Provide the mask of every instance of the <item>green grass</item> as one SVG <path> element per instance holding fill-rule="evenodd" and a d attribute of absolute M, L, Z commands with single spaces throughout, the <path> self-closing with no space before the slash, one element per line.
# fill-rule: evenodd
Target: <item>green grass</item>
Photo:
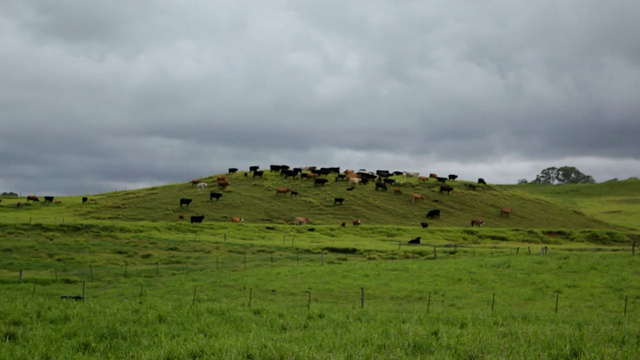
<path fill-rule="evenodd" d="M 411 178 L 401 185 L 402 195 L 374 190 L 372 184 L 347 192 L 345 183 L 332 181 L 320 188 L 307 181 L 286 180 L 267 172 L 265 180 L 235 175 L 220 201 L 208 201 L 208 191 L 200 192 L 187 183 L 89 196 L 97 201 L 82 204 L 80 196 L 56 198 L 61 204 L 26 203 L 24 198 L 2 198 L 0 212 L 0 358 L 135 359 L 287 359 L 296 358 L 369 359 L 373 358 L 508 359 L 635 359 L 640 349 L 640 272 L 631 245 L 639 239 L 637 220 L 640 181 L 628 181 L 578 186 L 489 186 L 470 191 L 463 181 L 454 182 L 452 195 L 439 194 L 435 183 L 419 184 Z M 205 214 L 205 222 L 199 225 L 178 220 L 178 215 Z M 275 195 L 275 187 L 290 187 L 300 192 L 298 197 Z M 61 300 L 60 295 L 81 295 L 84 282 L 88 301 Z M 296 216 L 309 216 L 313 223 L 299 227 L 288 223 Z M 425 220 L 426 211 L 440 207 L 442 219 Z M 470 219 L 487 220 L 486 228 L 470 228 Z M 190 208 L 178 207 L 181 196 L 195 199 Z M 422 193 L 427 200 L 411 204 L 410 193 Z M 421 235 L 424 244 L 408 247 L 407 240 Z M 499 216 L 499 207 L 513 207 L 511 217 Z M 345 205 L 333 205 L 333 197 L 346 197 Z M 235 215 L 246 220 L 238 225 L 228 220 Z M 552 250 L 546 255 L 536 255 L 543 245 Z M 363 226 L 349 225 L 353 218 L 362 218 Z M 427 220 L 431 225 L 423 230 L 418 223 Z M 205 178 L 212 186 L 214 177 Z"/>

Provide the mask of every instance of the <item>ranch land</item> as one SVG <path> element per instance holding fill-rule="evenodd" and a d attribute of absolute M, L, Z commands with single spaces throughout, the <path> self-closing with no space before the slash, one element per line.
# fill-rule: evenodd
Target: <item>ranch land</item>
<path fill-rule="evenodd" d="M 640 243 L 640 180 L 574 185 L 496 185 L 458 179 L 444 182 L 394 175 L 386 190 L 369 183 L 353 185 L 332 173 L 321 177 L 329 180 L 319 185 L 311 178 L 294 179 L 266 169 L 261 177 L 245 171 L 201 177 L 195 185 L 190 181 L 145 189 L 49 198 L 1 197 L 0 218 L 0 359 L 531 359 L 636 359 L 640 351 L 640 265 L 636 245 Z M 425 217 L 431 210 L 439 210 L 440 217 Z M 204 216 L 201 223 L 191 223 L 191 216 Z M 218 187 L 218 177 L 225 176 L 226 186 Z M 309 219 L 297 226 L 296 217 Z"/>

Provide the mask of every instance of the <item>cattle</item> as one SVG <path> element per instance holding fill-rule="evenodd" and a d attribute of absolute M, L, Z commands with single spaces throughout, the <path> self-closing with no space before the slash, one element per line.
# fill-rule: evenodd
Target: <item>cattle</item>
<path fill-rule="evenodd" d="M 435 173 L 430 173 L 429 176 L 429 178 L 433 178 L 437 179 L 438 177 L 439 176 Z"/>
<path fill-rule="evenodd" d="M 501 208 L 500 211 L 500 215 L 506 216 L 509 217 L 513 210 L 511 209 L 513 208 Z"/>
<path fill-rule="evenodd" d="M 254 172 L 258 170 L 259 168 L 259 166 L 250 166 L 249 168 L 249 172 Z"/>
<path fill-rule="evenodd" d="M 361 225 L 362 221 L 361 223 L 361 219 L 354 219 L 352 222 L 353 225 L 356 226 Z"/>
<path fill-rule="evenodd" d="M 185 218 L 184 214 L 179 214 L 178 217 L 179 220 L 184 220 Z"/>
<path fill-rule="evenodd" d="M 485 221 L 481 220 L 471 220 L 471 224 L 472 228 L 474 226 L 481 227 L 485 225 Z"/>
<path fill-rule="evenodd" d="M 273 172 L 279 172 L 281 169 L 281 165 L 270 165 L 270 171 Z"/>
<path fill-rule="evenodd" d="M 219 188 L 223 190 L 227 188 L 230 184 L 231 183 L 225 180 L 226 181 L 218 181 L 217 184 Z"/>
<path fill-rule="evenodd" d="M 277 188 L 276 191 L 276 196 L 277 194 L 281 194 L 285 195 L 291 191 L 291 189 L 287 188 Z"/>
<path fill-rule="evenodd" d="M 221 193 L 214 192 L 210 192 L 210 200 L 211 202 L 214 198 L 218 201 L 223 194 Z"/>
<path fill-rule="evenodd" d="M 458 175 L 453 174 L 449 174 L 448 176 L 448 180 L 452 180 L 452 181 L 457 179 Z"/>
<path fill-rule="evenodd" d="M 243 222 L 244 220 L 243 218 L 239 217 L 232 217 L 231 220 L 232 223 L 236 223 Z"/>
<path fill-rule="evenodd" d="M 238 168 L 229 168 L 228 171 L 229 174 L 232 174 L 237 172 L 238 170 Z"/>
<path fill-rule="evenodd" d="M 407 177 L 419 177 L 419 172 L 404 172 L 404 175 Z"/>
<path fill-rule="evenodd" d="M 294 220 L 295 225 L 297 225 L 306 224 L 310 222 L 310 219 L 307 217 L 296 217 Z"/>
<path fill-rule="evenodd" d="M 294 180 L 298 178 L 299 171 L 293 170 L 283 170 L 280 174 L 285 176 L 285 179 L 287 179 L 291 176 Z"/>
<path fill-rule="evenodd" d="M 199 215 L 201 216 L 191 216 L 190 218 L 190 222 L 193 223 L 201 223 L 203 221 L 204 217 L 204 215 Z"/>
<path fill-rule="evenodd" d="M 346 222 L 342 222 L 340 225 L 340 226 L 345 227 L 346 226 Z"/>
<path fill-rule="evenodd" d="M 337 198 L 334 198 L 334 205 L 338 204 L 342 205 L 344 201 L 344 198 L 339 197 L 335 197 Z"/>
<path fill-rule="evenodd" d="M 427 182 L 429 179 L 429 177 L 425 176 L 419 176 L 418 179 L 419 182 Z"/>
<path fill-rule="evenodd" d="M 448 179 L 449 178 L 443 177 L 438 177 L 436 178 L 438 182 L 445 183 Z"/>
<path fill-rule="evenodd" d="M 314 186 L 322 186 L 329 181 L 328 179 L 324 178 L 317 178 L 315 179 L 314 180 Z"/>
<path fill-rule="evenodd" d="M 56 200 L 52 203 L 56 204 L 60 204 L 63 202 L 60 200 Z"/>
<path fill-rule="evenodd" d="M 187 198 L 181 198 L 180 201 L 180 207 L 183 207 L 181 206 L 186 205 L 188 208 L 193 199 Z"/>
<path fill-rule="evenodd" d="M 82 203 L 86 203 L 88 199 L 87 197 L 82 197 Z"/>
<path fill-rule="evenodd" d="M 54 196 L 45 196 L 44 199 L 45 202 L 50 202 L 50 203 L 54 201 Z"/>
<path fill-rule="evenodd" d="M 440 209 L 433 209 L 435 210 L 431 210 L 426 214 L 426 218 L 429 219 L 439 219 L 440 217 Z"/>
<path fill-rule="evenodd" d="M 26 201 L 28 202 L 30 201 L 39 202 L 39 198 L 37 196 L 33 195 L 29 195 L 28 197 L 27 195 Z"/>
<path fill-rule="evenodd" d="M 477 183 L 479 184 L 486 185 L 486 183 L 484 179 L 482 178 L 478 178 Z"/>
<path fill-rule="evenodd" d="M 351 185 L 358 185 L 361 181 L 361 179 L 356 177 L 348 177 L 347 180 L 348 184 Z"/>
<path fill-rule="evenodd" d="M 268 230 L 275 230 L 275 226 L 266 226 L 265 229 Z"/>
<path fill-rule="evenodd" d="M 382 181 L 386 184 L 390 185 L 394 185 L 397 181 L 394 179 L 386 178 Z"/>
<path fill-rule="evenodd" d="M 424 196 L 420 194 L 415 193 L 411 195 L 411 202 L 413 203 L 417 200 L 425 200 Z"/>
<path fill-rule="evenodd" d="M 192 186 L 194 186 L 200 183 L 201 181 L 201 179 L 192 179 L 190 182 Z"/>
<path fill-rule="evenodd" d="M 472 184 L 465 184 L 465 186 L 471 190 L 476 190 L 476 185 Z"/>
<path fill-rule="evenodd" d="M 335 178 L 335 182 L 338 182 L 340 180 L 346 180 L 347 176 L 346 174 L 337 174 Z"/>
<path fill-rule="evenodd" d="M 388 189 L 386 185 L 386 184 L 379 182 L 380 183 L 375 183 L 375 189 L 376 191 L 380 190 L 385 191 Z"/>
<path fill-rule="evenodd" d="M 227 180 L 227 176 L 221 175 L 223 176 L 218 176 L 216 179 L 216 181 L 225 181 Z"/>
<path fill-rule="evenodd" d="M 377 175 L 382 178 L 387 178 L 391 176 L 391 173 L 387 170 L 376 170 L 376 175 Z"/>
<path fill-rule="evenodd" d="M 301 174 L 301 177 L 311 179 L 315 179 L 319 176 L 318 175 L 317 173 L 305 173 Z"/>
<path fill-rule="evenodd" d="M 421 242 L 421 237 L 417 237 L 408 241 L 408 244 L 420 244 Z"/>
<path fill-rule="evenodd" d="M 430 225 L 426 222 L 422 222 L 420 223 L 422 228 L 428 228 L 429 226 Z"/>
<path fill-rule="evenodd" d="M 444 185 L 443 184 L 440 188 L 439 193 L 441 194 L 445 192 L 448 194 L 450 194 L 450 192 L 454 190 L 453 187 Z"/>
<path fill-rule="evenodd" d="M 293 197 L 294 196 L 298 196 L 299 194 L 299 192 L 297 191 L 291 191 L 290 195 Z"/>
<path fill-rule="evenodd" d="M 353 191 L 355 188 L 355 186 L 351 186 L 346 189 L 348 191 Z"/>
<path fill-rule="evenodd" d="M 264 171 L 259 171 L 257 170 L 253 172 L 253 178 L 258 177 L 262 178 L 263 176 Z"/>
<path fill-rule="evenodd" d="M 398 188 L 394 188 L 394 194 L 398 194 L 399 195 L 403 194 L 403 193 L 402 189 Z"/>
<path fill-rule="evenodd" d="M 204 182 L 201 182 L 196 185 L 196 186 L 199 191 L 201 191 L 208 186 L 208 184 Z"/>
<path fill-rule="evenodd" d="M 92 198 L 88 200 L 90 201 L 89 202 L 96 204 L 97 202 L 97 200 Z"/>

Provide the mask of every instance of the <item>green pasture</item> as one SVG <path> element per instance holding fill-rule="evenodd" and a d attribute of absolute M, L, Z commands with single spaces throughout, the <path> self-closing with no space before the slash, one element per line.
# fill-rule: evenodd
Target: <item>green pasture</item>
<path fill-rule="evenodd" d="M 634 180 L 577 186 L 497 185 L 470 187 L 467 181 L 447 182 L 455 191 L 440 195 L 436 182 L 418 183 L 416 179 L 397 177 L 401 183 L 385 192 L 375 190 L 370 183 L 348 192 L 346 183 L 333 180 L 320 188 L 307 180 L 287 180 L 267 171 L 263 180 L 234 174 L 220 201 L 209 201 L 209 191 L 216 191 L 214 175 L 204 178 L 210 186 L 201 192 L 187 182 L 146 189 L 87 195 L 93 201 L 81 202 L 82 196 L 56 197 L 57 203 L 27 202 L 25 198 L 2 197 L 0 209 L 0 358 L 13 359 L 215 359 L 435 359 L 635 359 L 640 351 L 640 282 L 637 249 L 640 182 Z M 275 195 L 276 187 L 289 187 L 299 192 L 298 197 Z M 297 215 L 311 218 L 311 224 L 297 226 L 290 223 Z M 425 219 L 426 211 L 441 208 L 441 219 Z M 206 215 L 203 224 L 190 224 L 189 215 Z M 486 220 L 485 228 L 470 227 L 470 219 Z M 178 206 L 181 196 L 194 199 L 189 208 Z M 410 203 L 410 193 L 424 194 L 426 200 Z M 500 207 L 513 207 L 512 216 L 500 216 Z M 333 197 L 345 197 L 344 205 L 333 205 Z M 244 217 L 243 223 L 230 223 L 229 217 Z M 422 237 L 421 245 L 408 245 L 414 237 Z M 80 302 L 60 297 L 84 295 Z M 350 225 L 355 217 L 363 220 L 360 226 Z"/>

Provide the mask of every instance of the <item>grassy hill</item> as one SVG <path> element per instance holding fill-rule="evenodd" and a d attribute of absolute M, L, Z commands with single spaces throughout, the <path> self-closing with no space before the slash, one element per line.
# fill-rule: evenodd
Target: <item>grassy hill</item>
<path fill-rule="evenodd" d="M 0 222 L 22 222 L 59 223 L 66 221 L 176 222 L 182 213 L 188 221 L 190 215 L 205 215 L 205 223 L 228 222 L 231 217 L 242 217 L 245 224 L 288 224 L 297 216 L 310 217 L 312 226 L 350 224 L 353 219 L 362 219 L 362 225 L 420 226 L 421 221 L 428 221 L 431 228 L 456 227 L 469 227 L 472 219 L 486 220 L 485 228 L 584 229 L 622 229 L 621 226 L 638 229 L 631 216 L 639 213 L 640 195 L 640 182 L 632 180 L 612 183 L 572 186 L 498 186 L 494 185 L 476 186 L 475 190 L 470 189 L 467 181 L 447 181 L 455 189 L 449 194 L 439 192 L 439 184 L 432 180 L 420 184 L 416 178 L 394 177 L 400 184 L 389 187 L 389 191 L 376 191 L 373 184 L 360 185 L 350 192 L 345 181 L 335 181 L 335 175 L 328 175 L 329 182 L 323 186 L 315 186 L 310 179 L 285 179 L 277 173 L 266 171 L 263 178 L 253 178 L 240 173 L 229 176 L 230 186 L 223 191 L 216 188 L 216 175 L 201 178 L 210 185 L 204 190 L 199 190 L 188 182 L 137 190 L 122 191 L 90 196 L 93 201 L 82 203 L 81 196 L 57 198 L 62 203 L 26 203 L 24 198 L 18 199 L 5 198 L 0 205 Z M 298 196 L 277 195 L 275 188 L 287 187 L 299 192 Z M 425 214 L 432 209 L 441 209 L 441 219 L 426 219 Z M 223 192 L 220 200 L 209 201 L 209 191 Z M 412 193 L 424 194 L 425 201 L 410 202 Z M 184 197 L 194 199 L 189 207 L 179 205 L 179 199 Z M 502 207 L 514 208 L 512 216 L 499 215 Z M 334 197 L 345 198 L 344 205 L 334 205 Z M 395 194 L 394 188 L 400 189 L 403 194 Z M 18 201 L 22 203 L 21 207 L 15 207 Z"/>

